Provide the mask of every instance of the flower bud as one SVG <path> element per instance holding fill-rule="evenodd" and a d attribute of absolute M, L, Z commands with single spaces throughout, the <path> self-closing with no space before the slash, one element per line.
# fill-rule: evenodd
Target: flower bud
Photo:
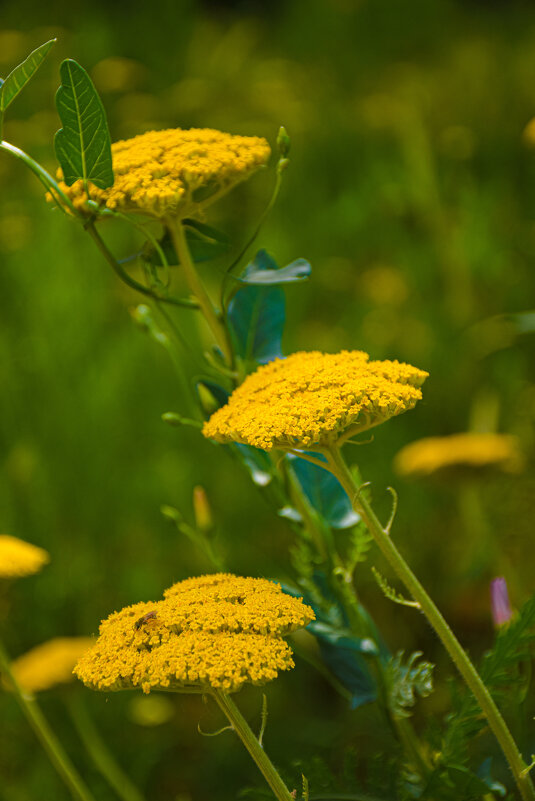
<path fill-rule="evenodd" d="M 288 156 L 290 149 L 290 138 L 284 126 L 280 126 L 277 138 L 277 145 L 280 155 L 284 158 Z"/>
<path fill-rule="evenodd" d="M 512 617 L 512 611 L 509 599 L 506 581 L 504 577 L 497 577 L 491 581 L 490 589 L 491 603 L 491 609 L 493 621 L 496 628 L 499 628 L 509 622 Z"/>
<path fill-rule="evenodd" d="M 212 530 L 214 525 L 213 519 L 209 502 L 205 491 L 202 486 L 195 486 L 193 492 L 193 504 L 195 520 L 197 529 L 202 532 L 208 532 Z"/>

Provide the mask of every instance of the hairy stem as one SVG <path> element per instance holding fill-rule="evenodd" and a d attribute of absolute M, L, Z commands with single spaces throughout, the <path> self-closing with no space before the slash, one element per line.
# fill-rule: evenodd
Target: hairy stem
<path fill-rule="evenodd" d="M 278 772 L 249 726 L 247 722 L 234 702 L 228 694 L 215 690 L 213 695 L 217 703 L 261 772 L 272 790 L 276 798 L 280 801 L 294 801 L 293 797 L 281 778 Z"/>
<path fill-rule="evenodd" d="M 362 518 L 383 554 L 414 599 L 419 603 L 421 610 L 442 642 L 459 671 L 476 698 L 490 727 L 499 743 L 511 769 L 521 795 L 524 801 L 535 801 L 535 790 L 521 754 L 498 708 L 467 654 L 462 647 L 444 618 L 422 585 L 407 564 L 392 541 L 388 531 L 383 527 L 370 504 L 359 490 L 339 448 L 335 447 L 324 451 L 330 470 L 339 480 L 349 497 L 355 510 Z"/>

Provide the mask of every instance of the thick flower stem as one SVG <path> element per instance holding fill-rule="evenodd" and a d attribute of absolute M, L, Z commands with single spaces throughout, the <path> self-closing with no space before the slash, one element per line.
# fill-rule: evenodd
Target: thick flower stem
<path fill-rule="evenodd" d="M 467 654 L 458 641 L 444 618 L 422 585 L 411 570 L 397 549 L 390 537 L 389 531 L 383 527 L 369 503 L 357 487 L 339 448 L 334 447 L 324 451 L 331 471 L 337 477 L 348 495 L 356 512 L 360 515 L 382 552 L 425 616 L 442 642 L 468 686 L 476 698 L 491 729 L 495 735 L 509 764 L 521 795 L 524 801 L 535 801 L 535 791 L 524 761 L 512 736 L 498 708 Z"/>
<path fill-rule="evenodd" d="M 4 674 L 26 718 L 50 759 L 63 780 L 70 790 L 73 797 L 79 801 L 94 801 L 93 797 L 50 728 L 39 707 L 33 698 L 25 694 L 12 673 L 9 658 L 0 642 L 0 672 Z"/>
<path fill-rule="evenodd" d="M 241 740 L 266 780 L 276 797 L 280 801 L 294 801 L 293 797 L 249 726 L 247 722 L 229 695 L 215 689 L 213 694 L 217 703 L 229 721 L 233 729 Z"/>
<path fill-rule="evenodd" d="M 189 288 L 195 297 L 211 331 L 229 366 L 233 366 L 233 355 L 227 332 L 222 321 L 215 308 L 194 266 L 186 239 L 183 225 L 180 219 L 171 218 L 164 220 L 168 228 L 182 269 Z"/>

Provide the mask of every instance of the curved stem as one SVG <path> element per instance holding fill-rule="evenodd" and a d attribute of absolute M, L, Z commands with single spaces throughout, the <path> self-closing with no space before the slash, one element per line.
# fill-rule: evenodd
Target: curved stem
<path fill-rule="evenodd" d="M 102 739 L 81 698 L 79 692 L 70 696 L 68 705 L 70 714 L 82 741 L 86 749 L 100 772 L 123 801 L 144 801 L 143 797 L 136 787 L 115 760 Z"/>
<path fill-rule="evenodd" d="M 51 175 L 36 161 L 21 149 L 5 141 L 0 141 L 0 150 L 4 150 L 20 160 L 35 174 L 47 190 L 59 197 L 61 203 L 68 207 L 71 213 L 78 217 L 79 215 L 69 198 L 65 194 Z"/>
<path fill-rule="evenodd" d="M 79 801 L 94 801 L 93 797 L 49 726 L 34 698 L 25 693 L 18 683 L 11 670 L 10 661 L 0 641 L 0 670 L 6 677 L 21 708 L 29 723 L 57 771 L 71 792 L 72 796 Z"/>
<path fill-rule="evenodd" d="M 185 298 L 181 299 L 167 296 L 160 296 L 147 287 L 139 283 L 125 272 L 120 264 L 115 258 L 97 231 L 93 221 L 89 221 L 83 226 L 91 237 L 114 271 L 123 282 L 133 289 L 144 295 L 152 298 L 157 301 L 191 309 L 198 309 L 199 305 L 194 301 Z"/>
<path fill-rule="evenodd" d="M 217 703 L 229 721 L 233 729 L 241 740 L 269 785 L 277 799 L 281 801 L 294 801 L 293 797 L 286 786 L 242 714 L 229 695 L 214 689 L 213 695 Z"/>
<path fill-rule="evenodd" d="M 224 313 L 226 308 L 225 296 L 225 292 L 228 280 L 232 277 L 232 272 L 239 264 L 249 249 L 256 239 L 264 223 L 275 204 L 281 188 L 283 170 L 280 168 L 281 160 L 279 159 L 276 172 L 276 178 L 274 188 L 271 197 L 258 222 L 252 234 L 242 248 L 238 255 L 227 269 L 224 276 L 221 288 L 221 303 Z"/>
<path fill-rule="evenodd" d="M 200 308 L 229 366 L 233 367 L 233 354 L 226 329 L 211 300 L 198 274 L 191 257 L 186 239 L 183 225 L 181 220 L 176 218 L 168 218 L 164 221 L 168 228 L 181 266 L 187 283 L 198 302 Z"/>
<path fill-rule="evenodd" d="M 499 743 L 511 769 L 521 795 L 524 801 L 535 801 L 535 791 L 529 775 L 526 771 L 526 765 L 510 732 L 497 706 L 470 659 L 460 644 L 444 618 L 424 588 L 403 558 L 392 541 L 387 530 L 382 526 L 370 504 L 360 492 L 339 449 L 334 446 L 325 452 L 330 470 L 339 480 L 349 497 L 355 510 L 362 518 L 377 544 L 392 567 L 413 597 L 420 605 L 422 611 L 442 642 L 459 671 L 476 698 L 490 727 Z"/>

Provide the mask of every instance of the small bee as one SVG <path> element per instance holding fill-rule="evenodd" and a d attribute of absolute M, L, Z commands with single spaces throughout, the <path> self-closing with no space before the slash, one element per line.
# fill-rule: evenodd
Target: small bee
<path fill-rule="evenodd" d="M 144 624 L 150 620 L 154 620 L 157 616 L 156 610 L 152 610 L 141 617 L 136 621 L 133 628 L 138 631 Z"/>

